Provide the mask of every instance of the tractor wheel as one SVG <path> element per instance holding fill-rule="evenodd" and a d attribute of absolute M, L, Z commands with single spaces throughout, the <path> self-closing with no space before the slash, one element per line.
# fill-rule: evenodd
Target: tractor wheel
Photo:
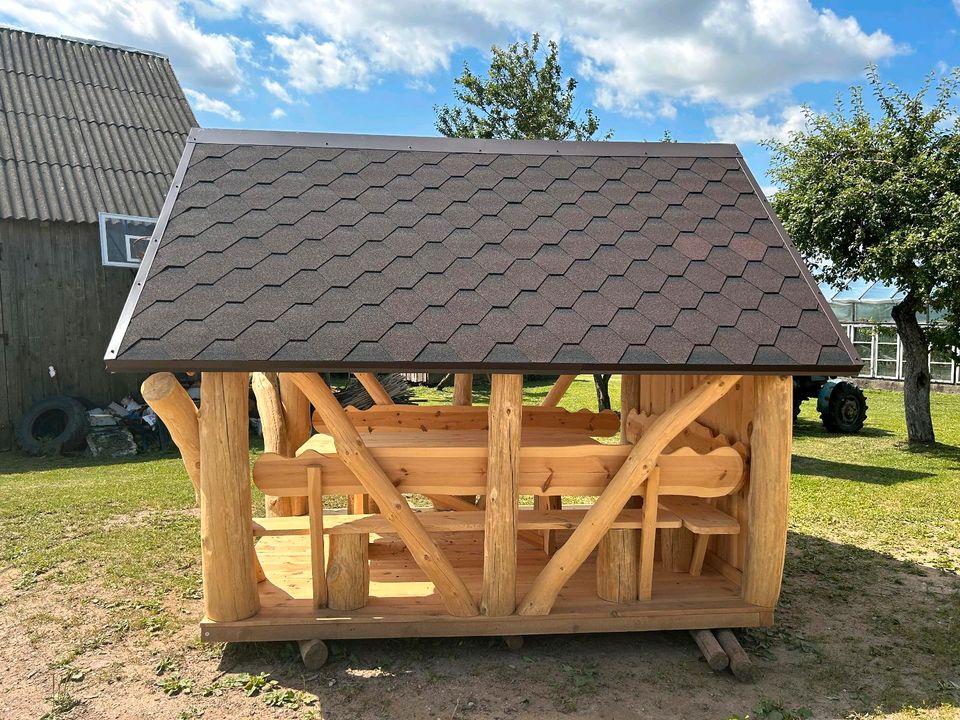
<path fill-rule="evenodd" d="M 825 428 L 830 432 L 839 433 L 856 433 L 861 430 L 866 420 L 868 407 L 864 393 L 858 386 L 844 381 L 836 384 L 833 388 L 829 398 L 826 410 L 820 413 L 821 419 Z"/>

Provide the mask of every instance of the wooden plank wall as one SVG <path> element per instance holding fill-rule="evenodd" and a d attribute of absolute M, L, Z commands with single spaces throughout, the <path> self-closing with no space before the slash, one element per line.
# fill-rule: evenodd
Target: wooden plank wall
<path fill-rule="evenodd" d="M 111 375 L 105 370 L 103 356 L 134 277 L 134 269 L 104 267 L 101 262 L 98 226 L 93 224 L 0 221 L 0 428 L 0 450 L 11 448 L 14 425 L 26 409 L 45 396 L 60 394 L 77 395 L 102 404 L 136 391 L 143 376 L 128 374 Z M 51 379 L 47 368 L 52 365 L 57 375 Z"/>
<path fill-rule="evenodd" d="M 699 421 L 716 432 L 723 433 L 733 442 L 740 441 L 749 447 L 750 424 L 753 414 L 753 377 L 744 376 L 738 386 L 700 417 Z M 650 413 L 660 413 L 700 382 L 702 376 L 692 375 L 645 375 L 640 377 L 640 410 Z M 717 507 L 738 519 L 742 529 L 740 535 L 718 536 L 711 540 L 710 549 L 737 569 L 742 569 L 746 535 L 746 499 L 749 488 L 749 472 L 747 469 L 747 481 L 738 493 L 718 500 Z"/>

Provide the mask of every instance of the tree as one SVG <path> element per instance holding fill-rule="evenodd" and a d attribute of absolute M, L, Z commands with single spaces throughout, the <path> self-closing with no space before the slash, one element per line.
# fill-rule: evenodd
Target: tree
<path fill-rule="evenodd" d="M 806 109 L 807 126 L 784 141 L 766 143 L 773 152 L 770 177 L 782 187 L 772 202 L 800 252 L 810 258 L 819 277 L 841 288 L 858 278 L 895 285 L 906 294 L 891 312 L 904 348 L 904 405 L 909 442 L 932 443 L 935 439 L 930 409 L 929 347 L 952 353 L 960 341 L 960 121 L 954 106 L 960 74 L 945 75 L 935 86 L 932 74 L 913 95 L 890 83 L 882 83 L 874 66 L 867 70 L 868 84 L 878 108 L 876 120 L 866 106 L 863 87 L 852 87 L 847 104 L 838 96 L 835 111 L 821 115 Z M 921 326 L 916 315 L 928 307 L 943 314 L 943 321 L 934 326 Z"/>
<path fill-rule="evenodd" d="M 466 63 L 460 76 L 455 79 L 454 93 L 459 104 L 454 106 L 435 106 L 437 131 L 449 137 L 500 139 L 590 140 L 600 133 L 600 123 L 592 109 L 586 109 L 581 120 L 574 113 L 576 78 L 570 77 L 564 80 L 556 42 L 549 41 L 541 65 L 540 58 L 541 43 L 539 34 L 534 34 L 529 42 L 512 43 L 506 50 L 493 45 L 491 63 L 486 79 L 474 74 Z M 610 374 L 594 374 L 599 410 L 610 409 L 608 386 Z M 610 139 L 613 133 L 607 130 L 599 139 Z"/>
<path fill-rule="evenodd" d="M 541 43 L 539 34 L 534 34 L 529 42 L 517 42 L 504 49 L 493 45 L 491 63 L 486 79 L 474 74 L 466 63 L 460 76 L 454 80 L 457 104 L 453 106 L 435 106 L 436 130 L 448 137 L 503 139 L 589 140 L 599 133 L 600 122 L 591 109 L 585 110 L 580 120 L 574 111 L 576 79 L 571 76 L 564 80 L 558 56 L 558 45 L 553 41 L 548 42 L 541 65 L 540 58 Z M 609 139 L 613 133 L 608 131 L 598 139 Z"/>

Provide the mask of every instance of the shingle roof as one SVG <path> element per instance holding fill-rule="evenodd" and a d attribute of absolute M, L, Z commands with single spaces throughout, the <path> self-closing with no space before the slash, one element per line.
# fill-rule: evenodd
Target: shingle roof
<path fill-rule="evenodd" d="M 189 129 L 197 123 L 167 59 L 156 54 L 34 34 L 0 27 L 0 218 L 58 221 L 96 222 L 98 211 L 153 217 L 159 213 Z"/>
<path fill-rule="evenodd" d="M 733 145 L 514 142 L 233 131 L 193 131 L 151 245 L 108 351 L 107 362 L 112 369 L 431 369 L 556 371 L 658 371 L 855 372 L 861 364 Z"/>

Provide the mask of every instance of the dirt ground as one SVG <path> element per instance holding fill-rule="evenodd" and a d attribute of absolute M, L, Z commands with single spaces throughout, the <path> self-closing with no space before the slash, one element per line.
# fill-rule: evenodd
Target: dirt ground
<path fill-rule="evenodd" d="M 711 673 L 686 632 L 529 637 L 520 652 L 509 651 L 499 638 L 423 639 L 331 643 L 331 661 L 319 672 L 305 672 L 293 643 L 203 646 L 198 639 L 199 599 L 178 596 L 145 601 L 130 589 L 91 584 L 62 586 L 49 581 L 29 582 L 11 570 L 0 577 L 0 677 L 0 719 L 254 718 L 420 718 L 465 719 L 581 717 L 604 718 L 728 718 L 734 716 L 788 720 L 794 717 L 834 718 L 863 713 L 895 714 L 918 706 L 931 707 L 930 717 L 960 717 L 960 577 L 810 536 L 791 535 L 783 598 L 775 627 L 740 635 L 753 657 L 759 676 L 753 684 L 740 684 L 728 673 Z"/>

